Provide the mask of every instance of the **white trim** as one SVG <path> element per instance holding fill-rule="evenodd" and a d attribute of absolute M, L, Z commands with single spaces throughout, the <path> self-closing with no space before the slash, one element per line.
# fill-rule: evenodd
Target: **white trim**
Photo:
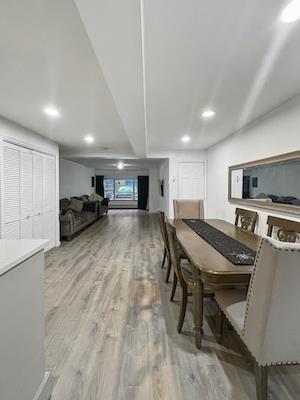
<path fill-rule="evenodd" d="M 34 400 L 49 400 L 51 396 L 51 390 L 50 379 L 51 373 L 50 371 L 46 371 L 43 379 L 33 399 Z"/>

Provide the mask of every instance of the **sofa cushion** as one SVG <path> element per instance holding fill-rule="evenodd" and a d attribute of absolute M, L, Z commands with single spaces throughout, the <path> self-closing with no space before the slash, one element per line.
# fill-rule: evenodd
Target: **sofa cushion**
<path fill-rule="evenodd" d="M 102 202 L 103 201 L 103 197 L 94 192 L 89 196 L 89 201 L 98 201 Z"/>
<path fill-rule="evenodd" d="M 82 201 L 87 202 L 89 201 L 89 196 L 87 195 L 82 195 L 81 198 Z"/>
<path fill-rule="evenodd" d="M 88 202 L 84 202 L 83 205 L 82 211 L 84 211 L 95 212 L 97 207 L 97 202 L 93 202 L 89 201 Z"/>
<path fill-rule="evenodd" d="M 81 200 L 77 200 L 79 199 L 72 198 L 70 202 L 70 204 L 69 208 L 75 211 L 80 211 L 78 212 L 82 211 L 83 205 L 83 201 Z"/>
<path fill-rule="evenodd" d="M 70 201 L 69 199 L 65 198 L 64 198 L 60 200 L 60 210 L 61 212 L 65 212 L 69 209 Z"/>
<path fill-rule="evenodd" d="M 85 211 L 79 212 L 75 211 L 74 213 L 75 219 L 75 230 L 77 231 L 84 227 L 88 225 L 95 220 L 95 215 L 94 213 L 86 212 Z"/>

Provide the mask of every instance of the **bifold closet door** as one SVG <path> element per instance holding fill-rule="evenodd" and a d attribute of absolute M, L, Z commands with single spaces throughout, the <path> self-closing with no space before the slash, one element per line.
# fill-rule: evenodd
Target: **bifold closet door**
<path fill-rule="evenodd" d="M 33 228 L 33 239 L 40 239 L 44 238 L 44 219 L 43 215 L 44 211 L 44 160 L 43 155 L 34 152 L 33 159 L 33 167 L 34 171 L 33 178 L 33 199 L 34 205 Z"/>
<path fill-rule="evenodd" d="M 20 183 L 21 191 L 21 239 L 32 239 L 33 235 L 33 153 L 29 150 L 24 149 L 21 153 L 21 185 Z"/>
<path fill-rule="evenodd" d="M 56 220 L 55 211 L 55 181 L 56 183 L 55 174 L 55 161 L 54 157 L 48 156 L 44 156 L 44 219 L 44 238 L 49 240 L 49 244 L 48 248 L 51 248 L 55 246 L 55 218 Z"/>
<path fill-rule="evenodd" d="M 3 146 L 3 239 L 19 239 L 21 235 L 20 216 L 21 211 L 20 206 L 20 195 L 21 191 L 20 184 L 21 180 L 20 177 L 21 149 L 17 146 L 12 145 L 8 143 L 4 143 Z"/>

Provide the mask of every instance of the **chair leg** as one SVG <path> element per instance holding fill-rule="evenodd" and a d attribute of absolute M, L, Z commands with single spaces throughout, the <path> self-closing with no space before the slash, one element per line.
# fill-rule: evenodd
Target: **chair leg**
<path fill-rule="evenodd" d="M 268 396 L 268 367 L 266 366 L 261 366 L 256 363 L 255 364 L 255 372 L 256 384 L 257 400 L 267 400 Z"/>
<path fill-rule="evenodd" d="M 224 316 L 222 310 L 219 308 L 217 316 L 217 336 L 217 343 L 222 343 L 223 337 L 224 318 Z"/>
<path fill-rule="evenodd" d="M 166 279 L 165 282 L 168 283 L 169 281 L 170 274 L 171 270 L 171 261 L 172 260 L 168 259 L 168 267 L 166 275 Z"/>
<path fill-rule="evenodd" d="M 174 270 L 174 272 L 173 285 L 171 295 L 170 301 L 172 302 L 174 298 L 177 286 L 177 276 L 175 272 Z"/>
<path fill-rule="evenodd" d="M 166 248 L 164 248 L 164 251 L 162 264 L 161 268 L 163 268 L 165 263 L 166 257 Z"/>
<path fill-rule="evenodd" d="M 178 333 L 181 333 L 185 317 L 187 304 L 187 286 L 183 286 L 185 287 L 182 287 L 182 297 L 180 313 L 177 328 Z"/>

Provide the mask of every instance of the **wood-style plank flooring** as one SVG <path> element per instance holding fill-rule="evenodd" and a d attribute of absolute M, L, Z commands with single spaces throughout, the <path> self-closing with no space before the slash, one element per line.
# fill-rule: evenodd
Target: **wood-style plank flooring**
<path fill-rule="evenodd" d="M 52 400 L 249 400 L 256 400 L 252 364 L 234 332 L 227 329 L 222 346 L 216 343 L 214 333 L 216 307 L 212 300 L 205 301 L 205 317 L 203 349 L 199 351 L 195 348 L 192 331 L 191 303 L 188 310 L 183 334 L 179 335 L 176 330 L 179 307 L 178 301 L 173 303 L 169 301 L 171 286 L 164 283 L 165 270 L 161 272 L 162 243 L 159 230 L 158 216 L 139 211 L 125 211 L 114 210 L 69 242 L 62 242 L 61 247 L 53 250 L 46 255 L 45 285 L 46 327 L 46 367 L 52 370 L 53 389 Z M 270 380 L 270 400 L 291 400 L 300 399 L 300 369 L 296 367 L 272 369 Z"/>

